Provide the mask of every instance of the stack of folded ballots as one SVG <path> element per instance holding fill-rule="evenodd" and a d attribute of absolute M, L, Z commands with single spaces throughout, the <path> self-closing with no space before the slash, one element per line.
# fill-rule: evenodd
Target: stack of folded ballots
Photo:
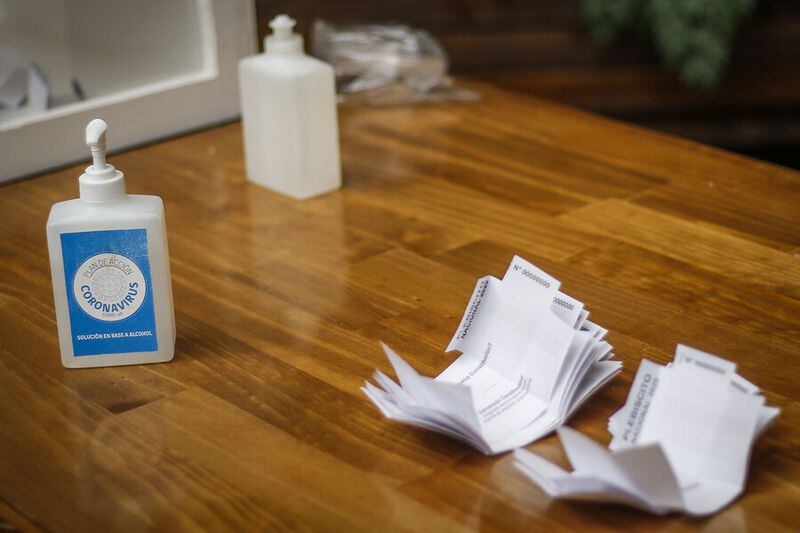
<path fill-rule="evenodd" d="M 659 514 L 677 511 L 699 516 L 714 513 L 735 499 L 744 487 L 752 444 L 779 414 L 779 408 L 767 406 L 757 387 L 737 374 L 735 363 L 689 347 L 678 345 L 674 361 L 665 367 L 646 360 L 642 361 L 624 407 L 609 419 L 609 431 L 613 436 L 609 452 L 590 439 L 565 426 L 557 431 L 574 471 L 567 472 L 527 450 L 516 450 L 516 466 L 551 496 L 572 499 L 623 503 Z"/>
<path fill-rule="evenodd" d="M 610 345 L 602 339 L 608 331 L 589 321 L 582 303 L 559 291 L 558 281 L 523 259 L 515 256 L 501 281 L 489 275 L 479 279 L 457 330 L 445 351 L 459 351 L 463 354 L 435 379 L 421 376 L 405 361 L 387 346 L 383 347 L 400 381 L 400 386 L 378 370 L 374 376 L 379 387 L 367 382 L 362 389 L 386 417 L 412 425 L 428 428 L 464 441 L 486 454 L 501 453 L 537 440 L 557 428 L 589 397 L 620 371 L 621 363 L 608 360 L 613 356 Z"/>

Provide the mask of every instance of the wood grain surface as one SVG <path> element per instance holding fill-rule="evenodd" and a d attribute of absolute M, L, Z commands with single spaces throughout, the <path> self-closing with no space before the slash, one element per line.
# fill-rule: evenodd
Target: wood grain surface
<path fill-rule="evenodd" d="M 166 205 L 178 338 L 175 360 L 166 364 L 66 371 L 60 364 L 44 227 L 51 204 L 76 196 L 80 165 L 0 188 L 0 527 L 69 531 L 162 530 L 535 530 L 618 529 L 736 531 L 796 530 L 800 524 L 800 407 L 800 173 L 482 85 L 475 85 L 484 94 L 481 102 L 340 110 L 340 123 L 345 185 L 340 192 L 304 202 L 293 201 L 246 182 L 239 122 L 119 153 L 109 160 L 126 173 L 129 192 L 161 195 Z M 584 301 L 626 365 L 622 374 L 581 409 L 570 424 L 601 442 L 608 442 L 607 418 L 621 406 L 641 358 L 668 362 L 678 341 L 736 360 L 742 375 L 762 387 L 768 401 L 784 410 L 777 422 L 755 445 L 745 495 L 708 520 L 652 516 L 622 507 L 552 501 L 514 469 L 510 456 L 488 457 L 447 438 L 385 421 L 358 389 L 375 368 L 391 371 L 377 341 L 385 340 L 428 376 L 443 370 L 455 356 L 443 352 L 479 275 L 500 275 L 516 252 L 562 280 L 564 291 Z M 529 447 L 566 465 L 555 437 Z"/>

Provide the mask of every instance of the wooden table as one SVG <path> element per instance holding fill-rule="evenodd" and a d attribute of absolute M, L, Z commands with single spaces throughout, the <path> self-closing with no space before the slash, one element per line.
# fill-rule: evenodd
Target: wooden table
<path fill-rule="evenodd" d="M 467 528 L 512 530 L 600 528 L 796 530 L 800 523 L 800 410 L 797 404 L 800 357 L 800 173 L 540 101 L 481 86 L 483 102 L 341 110 L 341 133 L 345 186 L 342 191 L 305 202 L 291 201 L 245 181 L 240 124 L 234 123 L 122 153 L 109 159 L 126 173 L 129 192 L 161 195 L 166 204 L 178 337 L 176 358 L 169 364 L 65 371 L 59 359 L 44 228 L 51 203 L 77 196 L 77 178 L 83 164 L 0 188 L 0 506 L 1 526 L 86 531 L 157 529 L 404 529 L 438 531 Z M 570 424 L 605 443 L 607 419 L 623 402 L 641 358 L 668 362 L 678 341 L 736 360 L 741 373 L 762 387 L 769 402 L 784 409 L 778 421 L 755 446 L 746 493 L 730 507 L 710 519 L 660 518 L 620 507 L 551 501 L 513 468 L 511 456 L 487 457 L 449 439 L 384 420 L 358 389 L 375 368 L 390 370 L 377 342 L 384 339 L 424 373 L 434 376 L 454 358 L 443 352 L 479 275 L 500 275 L 516 252 L 563 281 L 563 290 L 585 302 L 625 363 L 624 373 L 583 408 Z M 567 465 L 553 436 L 530 447 Z"/>

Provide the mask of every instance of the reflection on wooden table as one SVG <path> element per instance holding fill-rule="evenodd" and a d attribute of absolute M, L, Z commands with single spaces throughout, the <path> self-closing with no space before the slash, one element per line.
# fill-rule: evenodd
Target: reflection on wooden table
<path fill-rule="evenodd" d="M 576 529 L 580 528 L 774 530 L 800 525 L 797 385 L 800 375 L 800 173 L 481 85 L 482 102 L 339 110 L 345 182 L 343 191 L 300 203 L 249 184 L 244 177 L 240 125 L 235 123 L 140 148 L 108 158 L 125 171 L 130 193 L 158 194 L 165 200 L 178 333 L 176 358 L 169 364 L 70 371 L 60 365 L 43 225 L 52 203 L 77 196 L 79 165 L 0 188 L 0 518 L 21 527 L 68 530 L 304 528 L 323 529 Z M 696 522 L 677 516 L 658 518 L 621 507 L 553 502 L 513 468 L 511 456 L 486 457 L 450 439 L 386 422 L 358 389 L 375 367 L 390 370 L 377 342 L 384 339 L 426 375 L 435 375 L 455 357 L 441 352 L 454 330 L 477 276 L 501 274 L 515 252 L 562 280 L 564 290 L 587 304 L 625 364 L 624 372 L 580 410 L 570 424 L 605 444 L 607 419 L 625 400 L 632 376 L 643 356 L 665 364 L 679 341 L 736 361 L 741 374 L 762 387 L 768 402 L 783 408 L 780 419 L 755 446 L 745 495 L 717 516 Z M 549 437 L 530 448 L 566 466 L 556 439 Z"/>

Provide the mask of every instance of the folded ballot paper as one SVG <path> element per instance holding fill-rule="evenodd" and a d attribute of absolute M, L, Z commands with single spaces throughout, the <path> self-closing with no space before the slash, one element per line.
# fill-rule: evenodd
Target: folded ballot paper
<path fill-rule="evenodd" d="M 382 345 L 400 381 L 400 386 L 380 371 L 373 374 L 378 386 L 367 382 L 362 390 L 387 418 L 430 429 L 464 441 L 486 454 L 501 453 L 537 440 L 557 428 L 589 397 L 620 371 L 621 362 L 608 360 L 613 356 L 610 345 L 603 340 L 606 330 L 588 320 L 589 315 L 582 303 L 559 291 L 560 282 L 519 257 L 514 257 L 502 280 L 489 276 L 479 279 L 460 323 L 446 350 L 463 353 L 435 379 L 421 376 L 402 358 L 387 346 Z"/>
<path fill-rule="evenodd" d="M 779 414 L 779 409 L 765 405 L 757 387 L 737 374 L 735 363 L 683 345 L 678 345 L 673 363 L 665 367 L 647 360 L 642 361 L 624 407 L 609 419 L 609 430 L 613 437 L 608 451 L 580 433 L 567 427 L 559 428 L 558 433 L 574 471 L 567 472 L 528 450 L 517 450 L 515 456 L 516 466 L 552 497 L 622 503 L 659 514 L 680 511 L 693 515 L 706 515 L 718 511 L 738 496 L 744 488 L 752 443 Z"/>

